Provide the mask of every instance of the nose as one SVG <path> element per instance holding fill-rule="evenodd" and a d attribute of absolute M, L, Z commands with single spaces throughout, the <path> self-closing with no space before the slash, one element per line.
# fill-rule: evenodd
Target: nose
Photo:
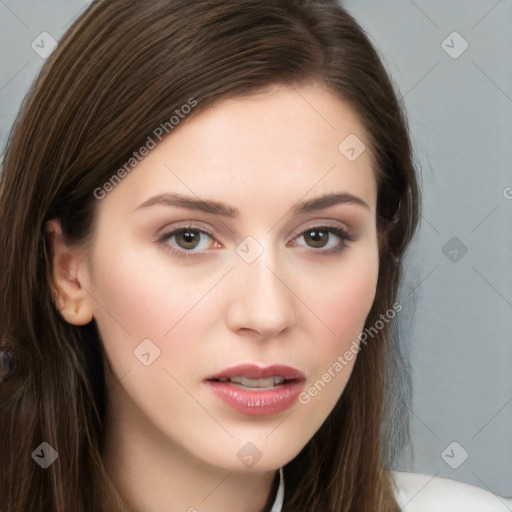
<path fill-rule="evenodd" d="M 227 313 L 227 323 L 229 328 L 238 334 L 258 336 L 264 338 L 274 337 L 287 329 L 291 329 L 296 324 L 296 318 L 294 304 L 294 295 L 282 267 L 278 267 L 276 261 L 266 257 L 264 252 L 260 257 L 250 264 L 240 260 L 232 273 L 230 302 Z"/>

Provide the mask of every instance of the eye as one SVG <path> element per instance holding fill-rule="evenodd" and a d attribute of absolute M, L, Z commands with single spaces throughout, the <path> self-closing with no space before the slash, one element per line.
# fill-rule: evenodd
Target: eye
<path fill-rule="evenodd" d="M 347 245 L 346 241 L 355 241 L 356 238 L 344 229 L 338 226 L 317 226 L 308 229 L 295 238 L 305 240 L 308 247 L 315 249 L 323 249 L 319 252 L 330 254 L 329 253 L 341 252 Z"/>
<path fill-rule="evenodd" d="M 200 254 L 198 251 L 208 250 L 212 242 L 207 239 L 214 239 L 212 234 L 202 229 L 192 226 L 185 226 L 178 229 L 176 229 L 164 235 L 159 241 L 164 244 L 167 249 L 180 256 L 194 256 Z"/>
<path fill-rule="evenodd" d="M 166 249 L 170 251 L 175 255 L 181 257 L 192 257 L 204 255 L 202 253 L 212 247 L 212 241 L 216 242 L 214 236 L 209 232 L 197 226 L 190 225 L 179 228 L 165 234 L 160 238 L 159 243 L 163 244 Z M 331 226 L 326 225 L 320 226 L 312 227 L 298 234 L 293 240 L 299 240 L 303 239 L 306 243 L 305 245 L 320 254 L 327 254 L 338 253 L 345 249 L 347 245 L 346 241 L 354 241 L 357 239 L 346 230 L 338 226 Z M 291 245 L 304 245 L 294 243 Z"/>

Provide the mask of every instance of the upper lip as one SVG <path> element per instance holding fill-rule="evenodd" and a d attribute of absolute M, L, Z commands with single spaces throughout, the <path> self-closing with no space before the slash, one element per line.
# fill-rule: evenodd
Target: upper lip
<path fill-rule="evenodd" d="M 279 376 L 284 378 L 287 380 L 305 380 L 305 375 L 299 370 L 289 366 L 279 364 L 264 367 L 253 364 L 242 364 L 240 365 L 233 366 L 207 378 L 206 380 L 212 380 L 237 376 L 252 378 L 262 378 L 274 376 Z"/>

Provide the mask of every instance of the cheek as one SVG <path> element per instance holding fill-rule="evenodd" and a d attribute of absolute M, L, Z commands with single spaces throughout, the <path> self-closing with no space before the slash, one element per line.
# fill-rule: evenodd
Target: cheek
<path fill-rule="evenodd" d="M 330 281 L 324 280 L 325 285 L 322 293 L 318 292 L 310 298 L 316 306 L 319 319 L 311 319 L 309 337 L 313 345 L 313 351 L 309 359 L 309 375 L 308 385 L 299 398 L 299 403 L 309 408 L 311 416 L 316 417 L 320 424 L 325 420 L 339 399 L 348 382 L 358 355 L 359 335 L 363 330 L 365 321 L 374 302 L 378 273 L 378 254 L 371 251 L 351 260 L 351 264 L 341 265 L 337 272 L 332 272 Z"/>
<path fill-rule="evenodd" d="M 114 252 L 106 247 L 95 255 L 94 282 L 90 284 L 94 297 L 93 312 L 104 347 L 113 369 L 119 379 L 130 370 L 130 379 L 135 379 L 140 372 L 147 377 L 141 383 L 141 389 L 145 389 L 149 384 L 145 368 L 136 357 L 137 352 L 146 353 L 146 346 L 159 356 L 151 363 L 152 375 L 159 369 L 168 368 L 178 372 L 185 368 L 193 368 L 198 364 L 197 357 L 198 343 L 207 338 L 209 321 L 219 313 L 215 285 L 225 270 L 195 276 L 191 268 L 186 272 L 168 261 L 165 254 L 151 249 L 145 250 L 140 248 L 136 250 L 125 247 Z M 164 371 L 161 375 L 165 382 L 169 377 Z M 113 254 L 123 254 L 120 259 Z"/>
<path fill-rule="evenodd" d="M 96 270 L 92 287 L 96 300 L 93 305 L 95 318 L 106 327 L 113 325 L 116 330 L 130 336 L 134 340 L 153 337 L 161 339 L 189 312 L 211 286 L 210 280 L 195 280 L 171 265 L 165 259 L 165 254 L 161 254 L 153 248 L 147 249 L 124 247 L 114 253 L 106 246 L 95 257 Z M 122 254 L 122 257 L 116 257 L 112 254 Z"/>
<path fill-rule="evenodd" d="M 338 283 L 338 291 L 333 291 L 332 298 L 326 306 L 333 328 L 337 335 L 344 339 L 347 334 L 354 334 L 354 329 L 358 333 L 362 329 L 367 316 L 372 306 L 375 296 L 376 276 L 374 279 L 374 273 L 370 271 L 366 271 L 358 274 L 354 273 L 346 277 L 342 281 Z"/>
<path fill-rule="evenodd" d="M 378 276 L 378 255 L 376 251 L 355 257 L 350 265 L 341 265 L 337 271 L 322 279 L 323 287 L 305 295 L 311 303 L 317 316 L 317 321 L 311 324 L 317 332 L 312 332 L 311 340 L 321 340 L 317 344 L 327 354 L 333 355 L 351 345 L 352 341 L 357 338 L 364 326 L 365 321 L 374 301 Z"/>

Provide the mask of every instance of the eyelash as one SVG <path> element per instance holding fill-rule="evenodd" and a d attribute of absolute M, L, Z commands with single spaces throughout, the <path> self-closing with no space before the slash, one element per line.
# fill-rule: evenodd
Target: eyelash
<path fill-rule="evenodd" d="M 347 241 L 354 242 L 357 238 L 344 229 L 338 226 L 323 224 L 324 225 L 314 226 L 298 233 L 294 234 L 294 239 L 313 231 L 326 231 L 339 237 L 342 241 L 341 246 L 334 247 L 326 250 L 309 248 L 314 252 L 324 255 L 329 255 L 342 252 L 347 246 Z M 187 250 L 178 250 L 169 244 L 169 239 L 181 232 L 188 230 L 194 230 L 208 235 L 213 239 L 215 239 L 214 235 L 210 232 L 201 227 L 192 224 L 179 227 L 179 228 L 165 234 L 157 242 L 163 244 L 165 248 L 176 256 L 184 258 L 204 256 L 204 251 Z"/>

